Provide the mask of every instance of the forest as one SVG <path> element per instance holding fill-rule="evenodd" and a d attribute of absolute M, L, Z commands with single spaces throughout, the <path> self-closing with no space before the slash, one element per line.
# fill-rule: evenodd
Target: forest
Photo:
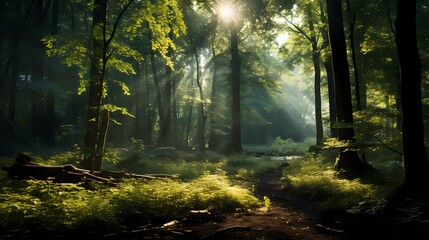
<path fill-rule="evenodd" d="M 112 239 L 293 239 L 297 240 L 370 239 L 420 239 L 429 232 L 429 130 L 429 0 L 95 0 L 0 0 L 0 207 L 0 239 L 75 238 Z"/>

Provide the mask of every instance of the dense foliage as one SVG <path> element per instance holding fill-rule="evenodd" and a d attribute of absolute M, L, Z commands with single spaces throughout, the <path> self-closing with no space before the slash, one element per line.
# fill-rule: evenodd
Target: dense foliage
<path fill-rule="evenodd" d="M 282 0 L 236 0 L 232 1 L 168 0 L 1 0 L 0 8 L 0 165 L 9 167 L 19 152 L 28 153 L 36 163 L 51 165 L 73 164 L 89 171 L 104 169 L 142 174 L 166 174 L 170 178 L 150 180 L 122 179 L 111 186 L 85 181 L 78 184 L 61 184 L 33 179 L 12 180 L 0 172 L 0 228 L 12 231 L 35 227 L 49 229 L 77 228 L 97 224 L 114 228 L 127 224 L 129 219 L 169 221 L 186 215 L 190 210 L 201 209 L 224 213 L 249 212 L 261 207 L 269 209 L 270 199 L 266 196 L 256 196 L 254 190 L 260 177 L 269 170 L 279 169 L 283 171 L 282 183 L 284 188 L 317 202 L 324 209 L 345 209 L 365 203 L 373 204 L 392 193 L 402 196 L 425 194 L 429 182 L 427 154 L 428 147 L 429 81 L 428 0 L 361 0 L 357 1 L 317 0 L 288 1 Z"/>

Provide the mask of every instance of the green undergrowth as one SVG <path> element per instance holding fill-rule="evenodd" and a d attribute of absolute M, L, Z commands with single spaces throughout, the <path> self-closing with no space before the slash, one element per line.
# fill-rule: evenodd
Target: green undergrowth
<path fill-rule="evenodd" d="M 380 177 L 385 179 L 384 183 L 358 179 L 350 180 L 340 178 L 333 168 L 332 156 L 317 154 L 307 154 L 303 157 L 288 159 L 268 156 L 258 157 L 247 154 L 238 154 L 225 156 L 209 152 L 204 153 L 198 152 L 185 153 L 180 152 L 173 158 L 155 158 L 141 150 L 116 149 L 112 148 L 106 151 L 103 169 L 145 174 L 154 173 L 177 175 L 177 179 L 140 180 L 134 179 L 123 179 L 114 186 L 75 184 L 58 185 L 48 181 L 22 180 L 9 180 L 3 170 L 0 174 L 0 229 L 23 229 L 33 227 L 54 229 L 89 227 L 93 224 L 102 223 L 113 227 L 127 225 L 131 222 L 137 224 L 157 220 L 161 221 L 180 220 L 191 210 L 206 209 L 214 213 L 247 213 L 263 207 L 268 209 L 271 203 L 268 197 L 254 195 L 252 184 L 257 184 L 259 177 L 267 171 L 281 167 L 283 168 L 282 182 L 287 190 L 303 196 L 315 202 L 323 209 L 347 209 L 363 203 L 371 203 L 382 199 L 392 188 L 392 183 L 397 185 L 402 167 L 391 157 L 383 158 L 374 154 L 368 154 L 366 159 L 378 161 L 370 163 L 379 170 Z M 51 165 L 68 164 L 78 164 L 81 157 L 79 150 L 55 154 L 49 157 L 31 156 L 36 163 Z M 13 158 L 0 158 L 0 167 L 13 164 Z"/>
<path fill-rule="evenodd" d="M 112 188 L 96 184 L 90 187 L 77 184 L 66 184 L 60 185 L 47 181 L 25 180 L 13 180 L 2 178 L 0 193 L 0 228 L 5 229 L 43 229 L 58 230 L 79 228 L 83 227 L 90 228 L 92 224 L 104 223 L 112 227 L 126 225 L 129 219 L 133 219 L 133 224 L 142 226 L 148 221 L 156 221 L 165 222 L 171 220 L 180 220 L 191 210 L 207 209 L 212 212 L 225 213 L 234 213 L 239 212 L 248 213 L 264 205 L 263 201 L 253 196 L 249 190 L 232 184 L 225 175 L 218 175 L 206 174 L 187 182 L 169 179 L 149 180 L 125 179 Z"/>
<path fill-rule="evenodd" d="M 222 172 L 230 177 L 242 177 L 240 178 L 255 179 L 260 174 L 269 169 L 276 168 L 287 160 L 268 156 L 258 157 L 247 154 L 236 154 L 227 156 L 209 151 L 201 152 L 185 152 L 177 151 L 177 156 L 173 157 L 153 157 L 149 154 L 135 154 L 135 152 L 127 151 L 123 149 L 116 149 L 112 148 L 107 150 L 105 159 L 103 163 L 103 169 L 119 171 L 123 171 L 142 174 L 156 174 L 161 173 L 166 174 L 177 175 L 180 179 L 185 180 L 194 179 L 205 174 L 215 174 Z M 57 156 L 51 156 L 49 162 L 53 159 L 62 158 Z M 73 154 L 69 153 L 63 156 L 72 156 L 73 160 Z"/>
<path fill-rule="evenodd" d="M 334 170 L 332 161 L 327 161 L 323 155 L 317 155 L 307 154 L 305 160 L 291 161 L 289 167 L 283 170 L 283 183 L 287 189 L 316 202 L 321 209 L 329 210 L 336 209 L 347 209 L 364 204 L 375 204 L 387 196 L 395 187 L 400 177 L 398 174 L 399 168 L 388 170 L 391 166 L 388 164 L 378 164 L 379 170 L 377 174 L 369 176 L 373 179 L 360 178 L 350 179 L 341 178 L 338 172 Z M 393 174 L 392 170 L 398 178 L 394 181 L 389 181 L 388 175 Z"/>

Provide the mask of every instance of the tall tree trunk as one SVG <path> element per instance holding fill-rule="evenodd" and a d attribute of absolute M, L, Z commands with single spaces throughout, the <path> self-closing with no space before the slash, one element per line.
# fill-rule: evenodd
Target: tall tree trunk
<path fill-rule="evenodd" d="M 337 116 L 335 102 L 335 96 L 334 92 L 335 92 L 333 72 L 332 65 L 332 58 L 331 54 L 328 54 L 323 62 L 326 73 L 327 82 L 328 88 L 329 108 L 330 136 L 335 138 L 338 136 L 337 131 L 335 124 Z M 326 6 L 323 4 L 323 0 L 319 0 L 321 22 L 327 25 L 328 23 L 326 14 L 324 10 Z M 323 38 L 323 44 L 321 49 L 325 49 L 325 48 L 329 47 L 329 36 L 328 29 L 324 29 L 322 34 Z"/>
<path fill-rule="evenodd" d="M 355 18 L 355 16 L 351 17 L 350 1 L 346 0 L 347 9 L 350 32 L 349 38 L 351 49 L 351 53 L 353 70 L 355 83 L 355 89 L 356 109 L 357 111 L 361 111 L 362 109 L 360 89 L 360 85 L 358 71 L 356 56 L 356 53 L 354 39 Z"/>
<path fill-rule="evenodd" d="M 12 70 L 12 75 L 10 79 L 8 88 L 9 90 L 8 112 L 9 125 L 10 124 L 15 124 L 16 122 L 16 98 L 17 90 L 18 70 L 18 62 L 17 60 L 13 63 Z"/>
<path fill-rule="evenodd" d="M 6 69 L 5 80 L 0 83 L 3 86 L 4 83 L 6 83 L 6 79 L 9 79 L 7 87 L 7 92 L 4 92 L 5 99 L 8 99 L 8 114 L 9 124 L 15 124 L 16 120 L 16 103 L 17 85 L 19 66 L 19 61 L 16 49 L 18 44 L 20 40 L 20 36 L 19 29 L 16 29 L 14 33 L 15 35 L 13 39 L 11 52 L 10 63 L 12 67 L 11 77 L 9 78 L 8 71 L 8 65 Z M 15 14 L 16 19 L 19 19 L 21 15 L 21 1 L 15 1 L 15 11 L 14 16 Z M 3 96 L 3 91 L 0 92 Z M 10 128 L 4 128 L 10 130 Z M 9 125 L 6 124 L 5 127 Z"/>
<path fill-rule="evenodd" d="M 46 127 L 46 141 L 48 145 L 53 145 L 55 141 L 55 120 L 54 122 L 55 112 L 54 108 L 55 106 L 55 95 L 54 90 L 52 85 L 47 92 L 46 99 L 46 114 L 45 119 L 46 119 L 45 123 Z M 58 34 L 59 0 L 53 0 L 52 5 L 51 28 L 51 34 L 54 35 Z M 54 83 L 55 79 L 57 75 L 54 68 L 51 65 L 48 70 L 48 78 L 51 83 Z"/>
<path fill-rule="evenodd" d="M 315 78 L 314 79 L 314 84 L 315 106 L 315 110 L 316 132 L 316 147 L 319 148 L 322 146 L 323 140 L 324 139 L 323 134 L 322 110 L 321 107 L 322 104 L 321 99 L 321 80 L 320 59 L 320 55 L 315 42 L 314 41 L 312 45 L 313 51 L 312 57 L 313 61 Z"/>
<path fill-rule="evenodd" d="M 149 82 L 149 76 L 148 65 L 146 61 L 144 63 L 144 67 L 146 83 L 146 112 L 145 110 L 146 117 L 146 121 L 144 121 L 145 127 L 145 142 L 143 142 L 147 145 L 151 145 L 152 143 L 152 139 L 153 119 L 155 114 L 152 106 L 151 105 L 151 98 Z"/>
<path fill-rule="evenodd" d="M 337 113 L 335 101 L 335 85 L 334 81 L 331 56 L 327 56 L 329 57 L 324 61 L 324 66 L 327 76 L 328 89 L 329 107 L 330 130 L 330 136 L 334 138 L 338 138 L 338 130 L 335 126 L 336 121 L 337 117 Z"/>
<path fill-rule="evenodd" d="M 179 142 L 178 141 L 179 138 L 178 133 L 178 116 L 177 101 L 177 97 L 176 92 L 178 83 L 177 82 L 178 79 L 176 77 L 175 81 L 172 81 L 172 85 L 171 87 L 172 91 L 171 110 L 171 146 L 178 146 Z"/>
<path fill-rule="evenodd" d="M 198 124 L 197 135 L 198 147 L 201 152 L 205 149 L 205 133 L 204 135 L 205 129 L 205 119 L 204 106 L 204 102 L 203 91 L 200 76 L 200 66 L 198 53 L 196 48 L 194 51 L 194 53 L 196 64 L 196 80 L 199 91 L 199 102 L 198 107 L 199 105 L 198 112 Z"/>
<path fill-rule="evenodd" d="M 233 153 L 242 152 L 241 127 L 241 123 L 240 88 L 240 75 L 241 61 L 238 48 L 238 27 L 234 23 L 231 29 L 231 40 L 230 38 L 231 44 L 231 55 L 232 57 L 231 62 L 232 72 L 231 76 L 232 86 L 232 132 L 231 149 Z"/>
<path fill-rule="evenodd" d="M 332 59 L 335 87 L 335 99 L 337 110 L 338 140 L 341 141 L 355 142 L 355 138 L 353 122 L 353 116 L 351 96 L 351 91 L 349 69 L 347 59 L 346 43 L 343 25 L 343 18 L 341 0 L 327 0 L 327 11 L 329 27 L 329 36 L 332 53 Z M 341 146 L 339 156 L 335 164 L 336 170 L 344 170 L 348 173 L 352 174 L 363 170 L 363 165 L 359 158 L 356 150 Z"/>
<path fill-rule="evenodd" d="M 429 169 L 424 141 L 424 130 L 422 109 L 421 86 L 421 62 L 417 44 L 416 29 L 416 0 L 397 0 L 397 15 L 395 23 L 396 29 L 396 43 L 400 66 L 402 110 L 403 157 L 404 165 L 404 175 L 402 189 L 414 194 L 422 193 L 427 194 L 425 190 L 429 183 L 428 173 Z"/>
<path fill-rule="evenodd" d="M 100 110 L 102 103 L 102 96 L 104 80 L 104 72 L 102 64 L 104 65 L 105 47 L 105 41 L 98 39 L 93 35 L 92 37 L 93 45 L 90 70 L 89 94 L 87 114 L 85 137 L 84 159 L 80 165 L 85 168 L 95 171 L 100 170 L 101 166 L 96 165 L 97 154 L 102 154 L 96 150 L 98 150 L 97 146 L 100 129 L 99 122 L 100 124 Z M 93 28 L 102 26 L 106 23 L 107 0 L 95 0 L 94 4 L 95 8 L 93 10 Z"/>
<path fill-rule="evenodd" d="M 137 73 L 133 79 L 134 86 L 135 92 L 134 97 L 135 95 L 135 107 L 134 130 L 132 134 L 131 135 L 136 138 L 138 139 L 142 139 L 141 120 L 143 116 L 142 112 L 141 103 L 141 72 L 140 65 L 138 65 L 136 70 L 136 74 Z"/>
<path fill-rule="evenodd" d="M 192 77 L 190 83 L 189 81 L 188 93 L 190 97 L 188 101 L 187 105 L 189 105 L 188 116 L 186 123 L 186 136 L 185 140 L 186 142 L 186 146 L 188 149 L 192 148 L 193 143 L 192 145 L 191 141 L 190 136 L 192 121 L 192 117 L 194 100 L 194 96 L 195 94 L 193 90 L 194 80 Z"/>
<path fill-rule="evenodd" d="M 212 46 L 212 50 L 213 68 L 213 72 L 211 94 L 211 100 L 209 120 L 210 125 L 209 129 L 210 129 L 208 145 L 209 149 L 213 151 L 219 151 L 220 140 L 219 128 L 218 124 L 219 124 L 218 118 L 217 107 L 217 66 L 218 68 L 217 59 L 215 48 L 216 47 Z"/>
<path fill-rule="evenodd" d="M 41 90 L 39 90 L 37 85 L 44 80 L 44 73 L 43 56 L 39 50 L 43 47 L 40 41 L 40 37 L 36 34 L 33 40 L 33 46 L 35 50 L 33 51 L 31 80 L 32 82 L 33 88 L 31 91 L 31 128 L 33 133 L 33 137 L 40 140 L 44 139 L 43 116 L 44 111 L 43 106 L 42 94 Z M 36 0 L 32 11 L 34 24 L 39 27 L 43 26 L 43 0 Z"/>
<path fill-rule="evenodd" d="M 155 56 L 155 52 L 154 52 L 151 47 L 150 54 L 150 55 L 152 70 L 153 77 L 156 90 L 156 98 L 157 102 L 159 119 L 160 131 L 159 135 L 158 144 L 160 144 L 164 146 L 165 140 L 164 138 L 165 134 L 164 135 L 165 127 L 164 110 L 162 101 L 161 90 L 160 82 L 159 82 L 156 64 Z"/>
<path fill-rule="evenodd" d="M 162 133 L 164 136 L 162 137 L 163 141 L 162 145 L 167 146 L 171 146 L 171 112 L 172 90 L 172 69 L 169 65 L 165 65 L 165 90 L 164 109 L 163 107 L 164 113 L 163 112 L 164 118 L 164 125 L 160 127 L 163 129 Z M 169 51 L 169 55 L 171 58 L 171 51 Z"/>
<path fill-rule="evenodd" d="M 310 35 L 309 40 L 311 44 L 312 50 L 312 56 L 314 72 L 314 87 L 315 107 L 315 111 L 316 133 L 316 149 L 321 148 L 323 141 L 323 128 L 322 115 L 321 104 L 322 106 L 321 97 L 321 79 L 320 56 L 320 52 L 318 48 L 315 30 L 312 18 L 313 14 L 311 8 L 312 7 L 308 7 L 306 11 L 307 11 L 307 15 L 309 19 L 309 27 Z"/>

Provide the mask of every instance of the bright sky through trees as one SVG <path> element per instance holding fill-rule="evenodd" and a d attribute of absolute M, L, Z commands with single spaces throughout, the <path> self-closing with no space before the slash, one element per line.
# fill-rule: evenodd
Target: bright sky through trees
<path fill-rule="evenodd" d="M 229 19 L 233 18 L 234 12 L 234 11 L 231 6 L 227 5 L 225 5 L 220 8 L 220 15 L 225 19 Z"/>

